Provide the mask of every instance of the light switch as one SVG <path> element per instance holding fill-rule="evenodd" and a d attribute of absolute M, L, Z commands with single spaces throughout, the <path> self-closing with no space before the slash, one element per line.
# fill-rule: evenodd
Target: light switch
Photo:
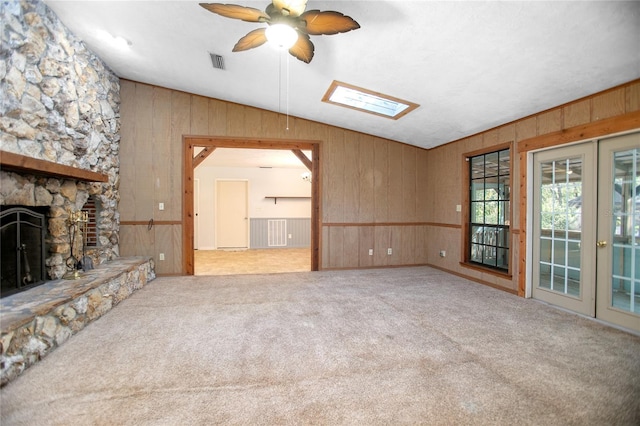
<path fill-rule="evenodd" d="M 163 211 L 165 206 L 164 207 L 164 203 L 160 202 L 159 205 L 159 210 L 162 211 Z"/>
<path fill-rule="evenodd" d="M 461 205 L 456 205 L 456 212 L 461 212 Z"/>

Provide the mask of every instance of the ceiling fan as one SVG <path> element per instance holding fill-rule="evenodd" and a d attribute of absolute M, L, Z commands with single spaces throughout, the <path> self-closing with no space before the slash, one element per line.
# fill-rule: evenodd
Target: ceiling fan
<path fill-rule="evenodd" d="M 328 11 L 310 10 L 305 12 L 307 0 L 274 0 L 266 8 L 264 12 L 255 8 L 231 4 L 209 3 L 199 3 L 202 7 L 212 12 L 228 18 L 239 19 L 247 22 L 268 23 L 267 27 L 253 30 L 239 40 L 233 48 L 233 52 L 242 51 L 258 47 L 268 41 L 272 41 L 281 34 L 289 37 L 288 41 L 274 41 L 279 47 L 287 48 L 290 54 L 296 58 L 306 63 L 310 63 L 314 55 L 314 46 L 310 39 L 310 35 L 330 35 L 346 32 L 360 28 L 359 24 L 350 17 L 335 11 Z"/>

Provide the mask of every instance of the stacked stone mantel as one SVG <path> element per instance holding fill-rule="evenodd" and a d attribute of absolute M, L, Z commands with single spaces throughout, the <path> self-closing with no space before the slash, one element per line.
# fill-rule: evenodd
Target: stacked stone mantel
<path fill-rule="evenodd" d="M 47 268 L 51 279 L 60 278 L 66 271 L 64 260 L 69 256 L 70 250 L 66 220 L 70 212 L 80 210 L 91 195 L 99 207 L 98 228 L 99 246 L 88 253 L 96 264 L 111 260 L 118 256 L 119 217 L 117 210 L 119 198 L 119 79 L 109 68 L 69 31 L 51 10 L 39 0 L 0 2 L 0 19 L 2 27 L 0 50 L 0 150 L 108 175 L 107 183 L 81 181 L 70 178 L 57 178 L 0 170 L 0 205 L 50 206 Z"/>

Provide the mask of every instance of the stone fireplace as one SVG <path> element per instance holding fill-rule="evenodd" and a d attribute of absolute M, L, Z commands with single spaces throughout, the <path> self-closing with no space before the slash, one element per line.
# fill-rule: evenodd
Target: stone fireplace
<path fill-rule="evenodd" d="M 58 20 L 57 16 L 41 1 L 2 2 L 0 19 L 3 23 L 2 42 L 0 46 L 0 91 L 4 94 L 0 106 L 0 206 L 22 206 L 29 209 L 46 208 L 45 261 L 46 280 L 60 279 L 67 271 L 66 259 L 70 257 L 73 246 L 69 242 L 67 219 L 69 214 L 81 210 L 91 197 L 98 208 L 95 227 L 96 243 L 87 253 L 96 265 L 118 257 L 119 219 L 117 209 L 119 198 L 119 78 Z"/>
<path fill-rule="evenodd" d="M 71 33 L 45 4 L 38 0 L 0 2 L 1 41 L 0 51 L 0 205 L 2 215 L 2 293 L 11 293 L 0 299 L 1 330 L 0 339 L 0 387 L 5 385 L 62 343 L 155 277 L 153 260 L 147 257 L 119 258 L 119 197 L 120 87 L 119 78 L 77 38 Z M 69 218 L 85 208 L 88 203 L 92 212 L 91 246 L 84 246 L 82 238 L 70 236 Z M 76 258 L 82 251 L 96 268 L 72 279 L 62 279 L 69 270 L 68 260 Z M 13 269 L 8 275 L 5 285 L 5 269 Z"/>

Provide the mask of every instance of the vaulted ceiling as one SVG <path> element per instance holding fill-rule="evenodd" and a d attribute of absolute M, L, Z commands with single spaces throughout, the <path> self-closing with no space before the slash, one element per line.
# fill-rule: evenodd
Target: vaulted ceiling
<path fill-rule="evenodd" d="M 309 65 L 265 45 L 248 51 L 232 53 L 233 46 L 244 34 L 263 25 L 225 18 L 205 10 L 195 1 L 81 1 L 45 0 L 63 22 L 122 78 L 143 82 L 279 112 L 427 148 L 458 139 L 640 77 L 640 2 L 599 1 L 520 1 L 516 2 L 414 1 L 308 1 L 307 9 L 337 10 L 355 19 L 362 28 L 351 32 L 328 36 L 312 36 L 316 55 Z M 323 96 L 334 79 L 420 104 L 420 108 L 398 120 L 391 120 L 321 102 Z M 122 50 L 104 39 L 102 30 L 131 43 Z M 269 2 L 239 0 L 234 3 L 264 10 Z M 213 68 L 210 53 L 224 56 L 225 70 Z"/>

